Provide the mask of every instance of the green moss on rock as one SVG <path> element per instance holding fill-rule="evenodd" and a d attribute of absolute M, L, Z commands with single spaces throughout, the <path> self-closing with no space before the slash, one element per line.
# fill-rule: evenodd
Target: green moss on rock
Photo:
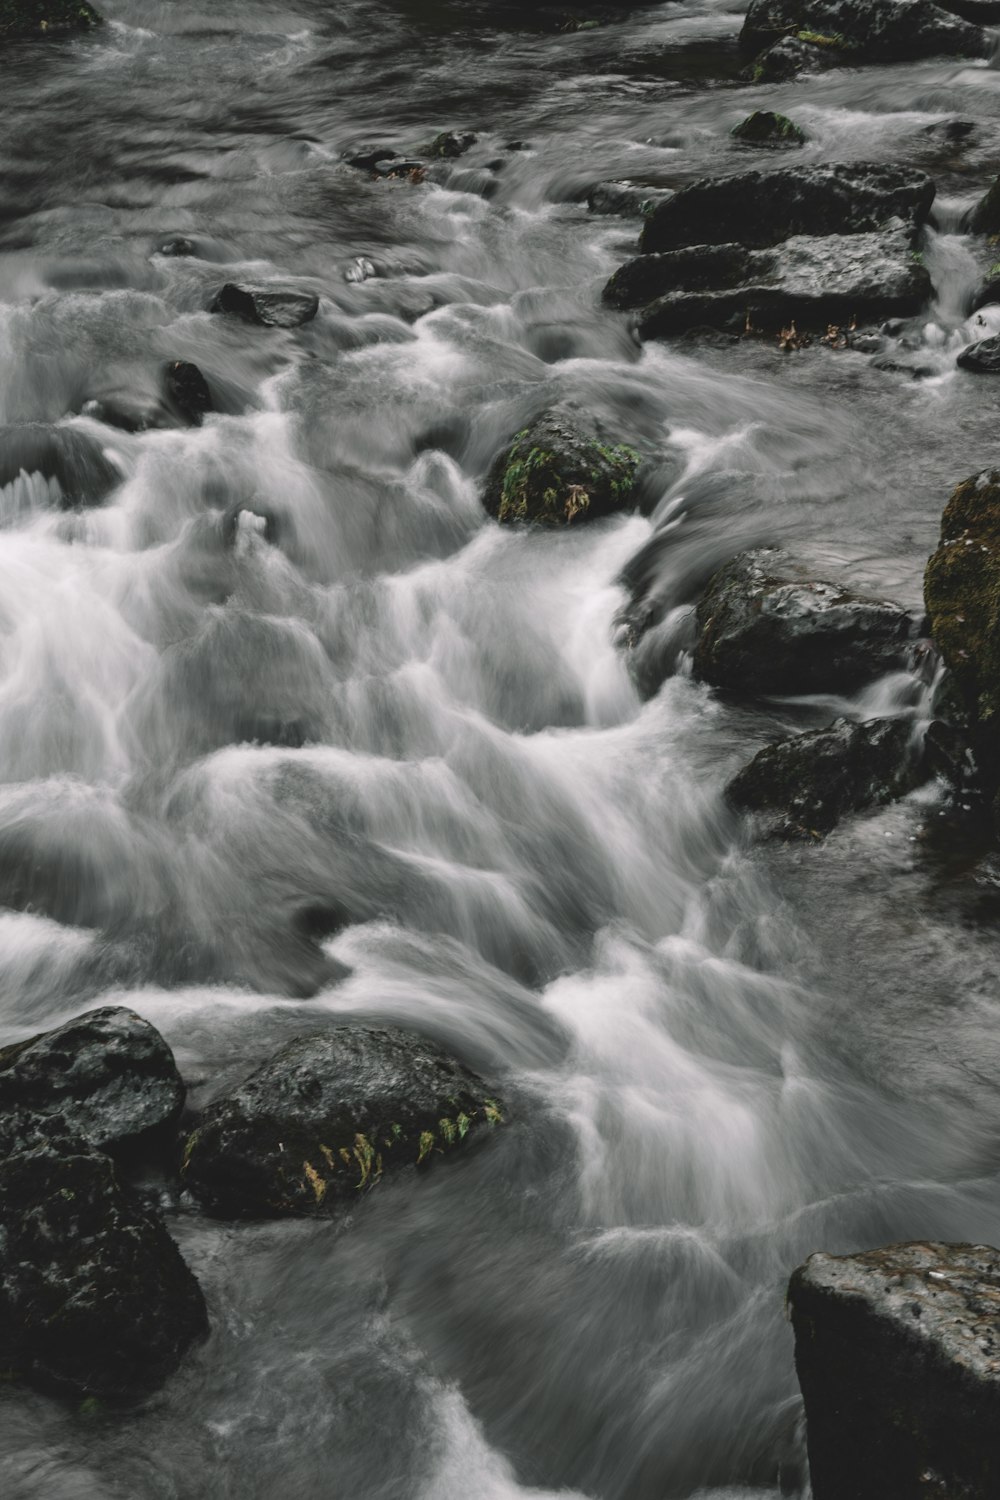
<path fill-rule="evenodd" d="M 627 445 L 607 445 L 581 429 L 571 414 L 551 411 L 517 434 L 511 446 L 500 455 L 490 473 L 484 495 L 484 507 L 503 524 L 530 523 L 549 525 L 567 525 L 604 516 L 626 508 L 633 496 L 640 462 L 639 455 Z"/>
<path fill-rule="evenodd" d="M 731 129 L 731 136 L 745 144 L 772 146 L 796 146 L 804 144 L 807 138 L 801 128 L 784 115 L 768 111 L 755 111 Z"/>
<path fill-rule="evenodd" d="M 87 30 L 102 24 L 102 17 L 84 0 L 0 0 L 0 41 L 47 36 L 75 30 Z"/>

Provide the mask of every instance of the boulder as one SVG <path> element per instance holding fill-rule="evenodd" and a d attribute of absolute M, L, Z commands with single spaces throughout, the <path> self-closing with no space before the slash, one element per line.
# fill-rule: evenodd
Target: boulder
<path fill-rule="evenodd" d="M 740 697 L 851 691 L 875 677 L 905 665 L 915 631 L 910 615 L 897 603 L 858 595 L 841 585 L 809 578 L 788 555 L 777 549 L 756 549 L 739 555 L 713 575 L 696 611 L 698 637 L 694 653 L 694 672 L 700 679 Z"/>
<path fill-rule="evenodd" d="M 971 211 L 967 217 L 965 227 L 970 233 L 989 235 L 997 235 L 1000 231 L 1000 177 L 998 177 L 984 196 Z"/>
<path fill-rule="evenodd" d="M 444 160 L 452 160 L 461 157 L 475 144 L 478 138 L 475 132 L 463 132 L 445 131 L 436 136 L 425 149 L 425 155 L 431 159 Z"/>
<path fill-rule="evenodd" d="M 807 139 L 805 132 L 784 115 L 772 112 L 759 110 L 753 112 L 731 129 L 731 136 L 745 145 L 780 147 L 791 147 L 803 145 Z"/>
<path fill-rule="evenodd" d="M 482 1080 L 425 1038 L 396 1028 L 345 1024 L 329 1032 L 292 1041 L 236 1088 L 211 1104 L 184 1146 L 182 1180 L 209 1211 L 223 1217 L 302 1215 L 326 1215 L 354 1202 L 386 1173 L 453 1153 L 501 1119 L 501 1110 Z"/>
<path fill-rule="evenodd" d="M 800 74 L 817 72 L 826 67 L 837 65 L 843 61 L 845 54 L 833 47 L 814 41 L 803 40 L 801 36 L 789 35 L 774 43 L 759 55 L 747 73 L 752 83 L 788 81 Z"/>
<path fill-rule="evenodd" d="M 0 1050 L 0 1109 L 56 1118 L 62 1129 L 91 1146 L 103 1150 L 131 1147 L 168 1131 L 178 1118 L 186 1094 L 171 1051 L 154 1027 L 127 1008 L 107 1007 L 87 1013 L 57 1028 Z"/>
<path fill-rule="evenodd" d="M 100 505 L 122 480 L 123 473 L 94 436 L 75 427 L 40 423 L 23 423 L 0 426 L 0 488 L 15 485 L 20 478 L 37 475 L 49 485 L 52 499 L 63 508 Z"/>
<path fill-rule="evenodd" d="M 849 235 L 879 231 L 888 219 L 898 218 L 914 232 L 927 217 L 936 191 L 929 176 L 912 168 L 856 162 L 783 167 L 766 171 L 755 170 L 720 178 L 704 178 L 679 191 L 671 200 L 658 206 L 646 221 L 639 246 L 644 254 L 695 245 L 738 244 L 761 249 L 800 235 Z"/>
<path fill-rule="evenodd" d="M 163 372 L 163 384 L 167 404 L 185 425 L 200 426 L 204 416 L 214 410 L 211 394 L 204 376 L 197 366 L 187 361 L 173 361 L 166 365 Z"/>
<path fill-rule="evenodd" d="M 1000 782 L 1000 470 L 986 470 L 959 485 L 944 510 L 940 544 L 929 560 L 925 574 L 925 599 L 932 635 L 951 674 L 968 719 L 975 756 L 985 783 L 993 790 Z"/>
<path fill-rule="evenodd" d="M 795 1335 L 795 1360 L 805 1406 L 813 1500 L 993 1500 L 1000 1491 L 1000 1253 L 993 1247 L 929 1242 L 894 1245 L 844 1257 L 816 1253 L 791 1276 L 788 1305 Z"/>
<path fill-rule="evenodd" d="M 881 62 L 937 56 L 988 57 L 995 42 L 981 26 L 962 19 L 928 0 L 750 0 L 740 39 L 741 49 L 751 55 L 790 35 L 815 45 L 850 54 L 851 61 Z"/>
<path fill-rule="evenodd" d="M 726 795 L 736 809 L 761 815 L 769 833 L 782 838 L 818 837 L 830 831 L 844 815 L 892 801 L 920 784 L 920 756 L 914 752 L 910 719 L 876 719 L 860 723 L 841 718 L 826 728 L 797 735 L 766 747 L 730 781 Z"/>
<path fill-rule="evenodd" d="M 116 1400 L 132 1400 L 156 1388 L 177 1368 L 191 1342 L 207 1333 L 207 1315 L 201 1290 L 161 1220 L 121 1183 L 113 1161 L 78 1139 L 64 1138 L 38 1142 L 7 1152 L 0 1161 L 0 1344 L 3 1365 L 46 1391 Z"/>
<path fill-rule="evenodd" d="M 674 196 L 674 189 L 647 185 L 627 180 L 599 182 L 589 192 L 587 198 L 588 209 L 593 213 L 629 217 L 647 217 L 658 204 L 665 202 Z"/>
<path fill-rule="evenodd" d="M 964 348 L 957 358 L 957 366 L 974 373 L 983 374 L 1000 373 L 1000 335 L 996 335 Z"/>
<path fill-rule="evenodd" d="M 103 24 L 103 18 L 84 0 L 0 0 L 0 43 L 13 40 L 48 37 L 68 32 L 88 30 Z"/>
<path fill-rule="evenodd" d="M 226 283 L 210 304 L 209 312 L 234 314 L 248 321 L 268 326 L 290 329 L 301 325 L 315 318 L 319 307 L 319 298 L 315 294 L 286 289 L 268 284 L 257 285 Z"/>
<path fill-rule="evenodd" d="M 515 437 L 512 444 L 498 456 L 487 479 L 483 499 L 485 509 L 501 523 L 532 522 L 551 525 L 579 524 L 627 508 L 633 499 L 640 456 L 626 445 L 608 446 L 582 427 L 576 412 L 558 408 L 545 413 Z"/>
<path fill-rule="evenodd" d="M 605 289 L 605 299 L 618 307 L 644 305 L 637 323 L 641 338 L 665 337 L 702 326 L 766 329 L 779 329 L 795 321 L 798 331 L 916 314 L 932 294 L 929 272 L 911 251 L 909 234 L 902 225 L 893 232 L 849 235 L 797 236 L 770 250 L 746 250 L 738 245 L 697 246 L 640 257 L 616 271 Z"/>

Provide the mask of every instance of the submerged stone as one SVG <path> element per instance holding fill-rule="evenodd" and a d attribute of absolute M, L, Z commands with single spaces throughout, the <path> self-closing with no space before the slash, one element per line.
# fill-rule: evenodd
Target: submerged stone
<path fill-rule="evenodd" d="M 841 585 L 810 578 L 788 555 L 777 549 L 759 549 L 738 555 L 713 576 L 696 612 L 698 636 L 694 654 L 694 670 L 697 677 L 736 696 L 745 697 L 848 691 L 905 663 L 916 630 L 909 614 L 899 604 L 856 594 Z"/>
<path fill-rule="evenodd" d="M 0 42 L 36 37 L 42 38 L 67 32 L 88 30 L 103 24 L 103 19 L 95 9 L 84 0 L 0 0 Z"/>
<path fill-rule="evenodd" d="M 667 201 L 675 195 L 673 189 L 648 185 L 627 180 L 599 182 L 588 193 L 587 204 L 590 211 L 596 214 L 647 217 L 659 203 Z"/>
<path fill-rule="evenodd" d="M 225 1217 L 329 1214 L 356 1201 L 359 1193 L 376 1185 L 384 1174 L 450 1154 L 502 1119 L 500 1108 L 481 1079 L 434 1044 L 400 1028 L 344 1024 L 332 1032 L 294 1040 L 237 1087 L 210 1105 L 184 1147 L 182 1180 L 210 1212 Z"/>
<path fill-rule="evenodd" d="M 315 318 L 319 307 L 318 295 L 273 286 L 227 283 L 219 291 L 210 306 L 210 312 L 234 314 L 248 321 L 270 326 L 289 329 L 299 326 Z"/>
<path fill-rule="evenodd" d="M 640 458 L 634 450 L 624 445 L 609 446 L 584 429 L 573 411 L 553 410 L 544 414 L 517 435 L 511 445 L 498 456 L 487 479 L 483 499 L 484 508 L 501 523 L 525 522 L 564 526 L 596 519 L 626 508 L 633 499 Z"/>
<path fill-rule="evenodd" d="M 20 1110 L 59 1120 L 62 1129 L 92 1146 L 108 1150 L 132 1146 L 172 1127 L 181 1112 L 185 1091 L 170 1048 L 153 1026 L 125 1007 L 108 1007 L 91 1011 L 59 1027 L 0 1050 L 0 1111 Z"/>
<path fill-rule="evenodd" d="M 804 144 L 807 138 L 805 132 L 784 115 L 768 111 L 755 111 L 731 129 L 731 135 L 743 144 L 785 147 L 792 147 Z"/>
<path fill-rule="evenodd" d="M 906 719 L 876 719 L 860 723 L 841 718 L 826 728 L 796 735 L 764 748 L 734 777 L 727 788 L 727 797 L 737 809 L 761 815 L 770 834 L 785 838 L 820 836 L 830 831 L 844 815 L 895 800 L 920 783 L 920 759 L 912 744 L 912 723 Z"/>
<path fill-rule="evenodd" d="M 816 1253 L 792 1274 L 787 1303 L 795 1334 L 795 1361 L 804 1400 L 812 1494 L 818 1500 L 995 1500 L 1000 1482 L 1000 1252 L 989 1246 L 920 1242 L 896 1245 L 846 1256 Z"/>
<path fill-rule="evenodd" d="M 120 1182 L 114 1163 L 79 1140 L 60 1138 L 13 1149 L 0 1160 L 0 1343 L 3 1365 L 46 1391 L 131 1401 L 158 1387 L 176 1369 L 191 1343 L 207 1332 L 207 1315 L 201 1290 L 161 1220 Z"/>
<path fill-rule="evenodd" d="M 76 427 L 41 423 L 24 423 L 0 426 L 0 487 L 12 485 L 23 476 L 38 475 L 55 486 L 54 502 L 63 508 L 99 505 L 122 480 L 123 473 L 94 436 Z"/>

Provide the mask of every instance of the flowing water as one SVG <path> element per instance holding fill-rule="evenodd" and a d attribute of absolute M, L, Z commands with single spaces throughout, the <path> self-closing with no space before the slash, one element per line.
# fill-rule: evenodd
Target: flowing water
<path fill-rule="evenodd" d="M 995 386 L 954 372 L 977 266 L 957 222 L 994 172 L 1000 141 L 1000 71 L 953 61 L 823 75 L 765 88 L 737 84 L 739 15 L 722 0 L 649 5 L 606 27 L 568 34 L 502 25 L 481 0 L 106 0 L 103 32 L 3 53 L 0 185 L 0 421 L 58 420 L 101 441 L 122 479 L 103 508 L 61 512 L 55 485 L 21 476 L 0 496 L 0 1042 L 27 1035 L 100 1003 L 128 1003 L 168 1037 L 197 1106 L 292 1036 L 350 1016 L 403 1022 L 442 1040 L 505 1089 L 512 1120 L 490 1145 L 437 1172 L 384 1184 L 340 1222 L 220 1226 L 161 1188 L 168 1219 L 209 1298 L 214 1331 L 160 1394 L 124 1416 L 78 1411 L 12 1388 L 0 1393 L 0 1491 L 11 1500 L 513 1500 L 520 1496 L 631 1500 L 808 1493 L 783 1284 L 804 1255 L 921 1236 L 1000 1242 L 996 899 L 990 871 L 934 837 L 942 800 L 933 786 L 808 848 L 756 849 L 721 798 L 728 773 L 782 729 L 848 713 L 927 713 L 920 684 L 897 674 L 856 699 L 742 709 L 721 702 L 683 670 L 694 598 L 712 568 L 748 542 L 783 540 L 816 567 L 919 608 L 921 571 L 951 486 L 998 456 Z M 902 370 L 876 370 L 867 354 L 816 347 L 788 357 L 756 341 L 638 346 L 598 292 L 634 244 L 635 224 L 588 215 L 580 197 L 594 180 L 637 173 L 667 185 L 764 160 L 727 133 L 754 106 L 789 111 L 811 136 L 797 160 L 889 158 L 925 167 L 939 183 L 939 217 L 924 246 L 937 300 L 902 336 Z M 646 458 L 643 511 L 554 536 L 505 531 L 483 518 L 477 485 L 501 441 L 554 400 L 575 400 Z M 225 409 L 199 429 L 124 433 L 81 413 L 88 400 L 149 399 L 165 360 L 197 362 Z M 615 645 L 625 572 L 652 592 L 678 672 L 642 704 Z M 339 158 L 359 138 L 412 148 L 447 127 L 480 131 L 474 150 L 426 182 L 370 181 Z M 222 280 L 266 276 L 322 296 L 317 320 L 291 333 L 205 313 Z M 173 234 L 193 238 L 194 258 L 155 254 Z M 939 127 L 956 117 L 976 123 L 958 146 Z"/>

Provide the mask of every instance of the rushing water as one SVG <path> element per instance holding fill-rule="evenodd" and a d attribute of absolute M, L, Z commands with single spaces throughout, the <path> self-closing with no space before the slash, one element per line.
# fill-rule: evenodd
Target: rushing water
<path fill-rule="evenodd" d="M 208 1294 L 214 1332 L 161 1394 L 127 1416 L 88 1416 L 13 1388 L 0 1394 L 0 1491 L 11 1500 L 506 1500 L 557 1495 L 606 1500 L 802 1495 L 806 1481 L 783 1283 L 804 1254 L 925 1236 L 1000 1242 L 996 909 L 989 875 L 928 835 L 941 811 L 933 787 L 810 848 L 755 850 L 720 797 L 728 773 L 783 727 L 847 712 L 926 712 L 913 681 L 893 677 L 857 701 L 738 710 L 679 673 L 642 705 L 614 644 L 626 564 L 654 590 L 671 650 L 688 642 L 691 603 L 712 567 L 749 541 L 783 539 L 818 566 L 914 605 L 948 489 L 997 455 L 995 386 L 954 373 L 975 266 L 956 223 L 994 170 L 1000 144 L 1000 73 L 984 64 L 922 63 L 753 88 L 736 84 L 738 15 L 718 0 L 652 5 L 597 31 L 499 30 L 480 1 L 106 0 L 103 33 L 1 55 L 0 420 L 60 420 L 92 400 L 150 395 L 165 359 L 194 360 L 227 408 L 199 430 L 123 434 L 80 414 L 71 423 L 102 438 L 123 480 L 103 509 L 60 513 L 48 487 L 21 479 L 0 496 L 0 1041 L 29 1034 L 101 1002 L 128 1002 L 167 1035 L 197 1104 L 294 1034 L 349 1016 L 397 1019 L 437 1036 L 506 1088 L 514 1119 L 489 1147 L 439 1172 L 385 1184 L 340 1223 L 221 1226 L 163 1195 L 172 1228 Z M 818 346 L 788 358 L 755 342 L 638 347 L 598 291 L 634 242 L 635 225 L 588 215 L 579 195 L 596 179 L 639 172 L 667 184 L 761 160 L 727 135 L 752 106 L 789 110 L 811 135 L 799 159 L 897 158 L 936 176 L 942 209 L 925 247 L 937 302 L 905 335 L 921 378 Z M 476 486 L 500 441 L 555 398 L 581 403 L 647 457 L 644 512 L 556 536 L 505 532 L 483 518 Z M 359 138 L 412 146 L 454 126 L 483 136 L 437 183 L 371 182 L 338 159 Z M 204 313 L 221 280 L 270 275 L 322 295 L 319 318 L 289 334 Z M 175 233 L 195 239 L 195 259 L 152 254 Z M 934 127 L 956 115 L 977 125 L 959 147 Z"/>

